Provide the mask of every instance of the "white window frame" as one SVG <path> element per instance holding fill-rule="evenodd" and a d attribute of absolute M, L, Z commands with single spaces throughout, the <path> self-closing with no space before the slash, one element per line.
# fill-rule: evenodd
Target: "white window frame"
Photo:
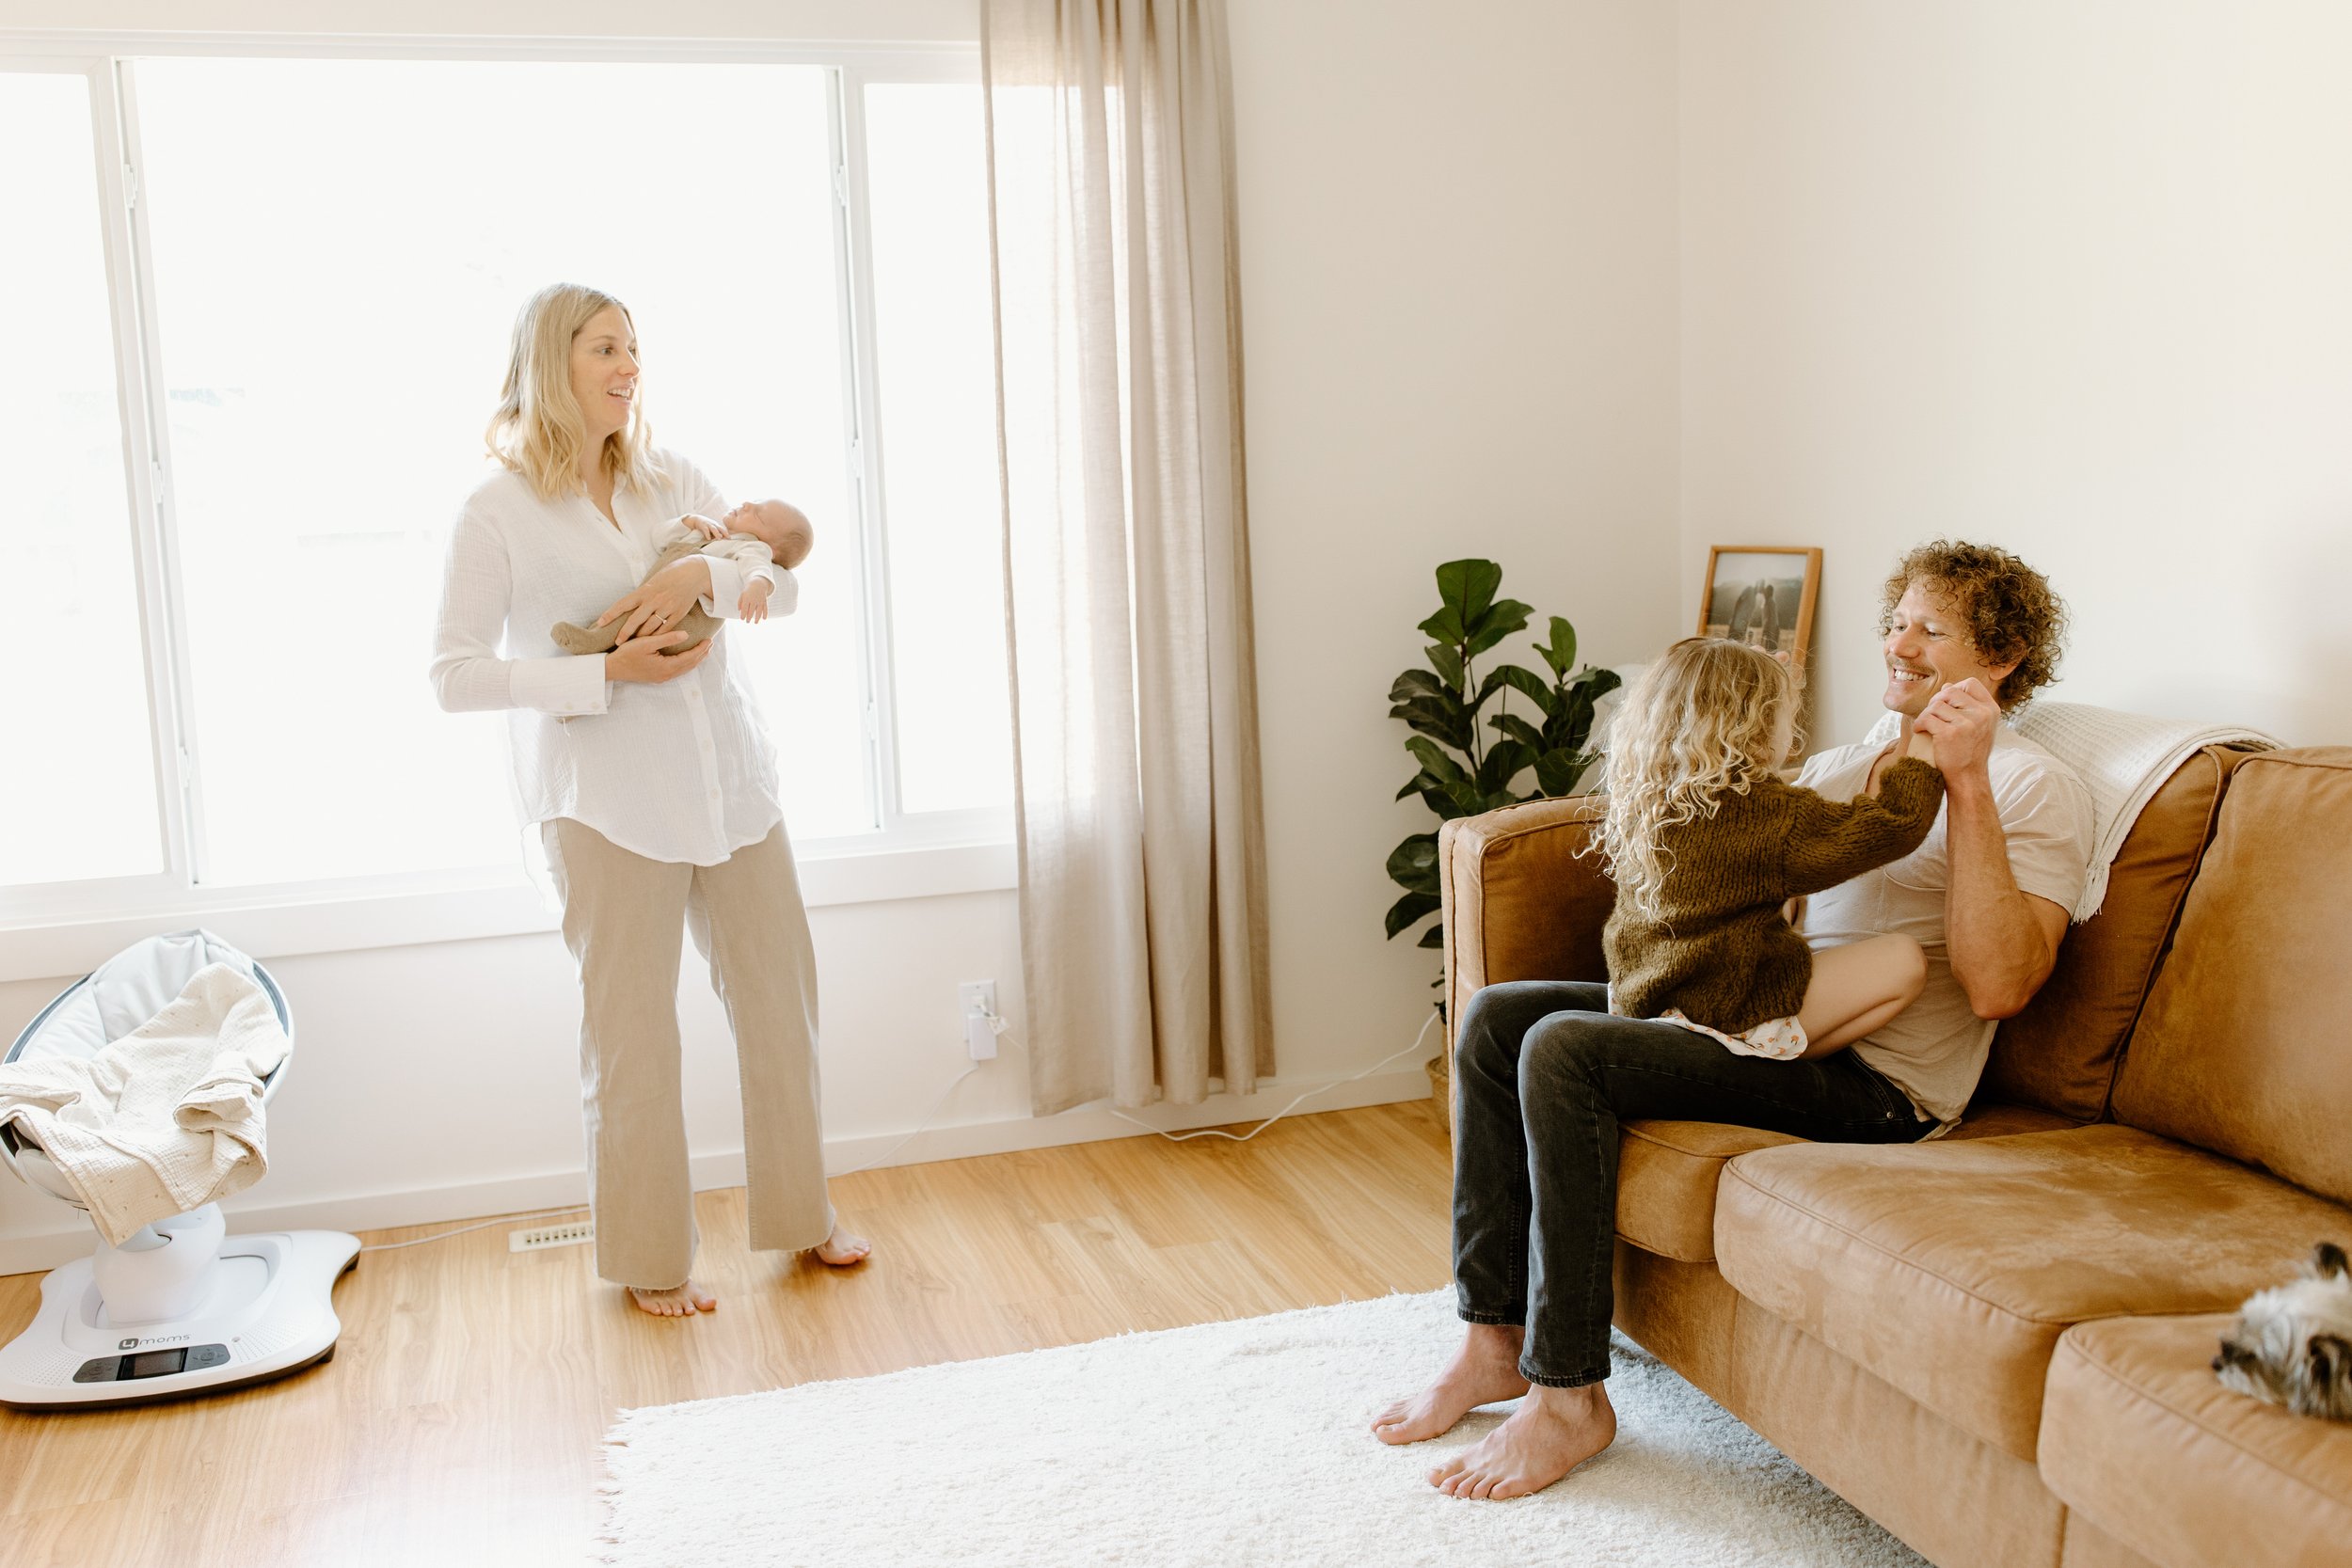
<path fill-rule="evenodd" d="M 165 869 L 150 875 L 0 889 L 0 981 L 76 974 L 141 936 L 198 924 L 215 925 L 259 957 L 283 956 L 554 930 L 559 923 L 549 898 L 516 865 L 209 889 L 193 859 L 202 840 L 201 773 L 188 720 L 185 618 L 173 550 L 176 524 L 146 210 L 137 198 L 135 60 L 160 56 L 815 65 L 829 72 L 848 466 L 857 535 L 856 580 L 864 606 L 866 766 L 878 823 L 874 832 L 797 844 L 803 896 L 813 906 L 993 891 L 1017 885 L 1009 808 L 906 814 L 898 782 L 892 629 L 870 245 L 864 88 L 870 83 L 978 83 L 977 44 L 788 44 L 760 41 L 458 38 L 364 39 L 310 35 L 0 32 L 0 73 L 81 74 L 89 87 L 105 262 Z"/>

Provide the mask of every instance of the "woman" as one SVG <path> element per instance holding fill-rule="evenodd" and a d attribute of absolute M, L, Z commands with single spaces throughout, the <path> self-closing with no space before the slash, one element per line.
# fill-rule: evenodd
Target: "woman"
<path fill-rule="evenodd" d="M 444 710 L 507 709 L 516 791 L 528 821 L 539 824 L 564 906 L 564 931 L 582 983 L 581 1072 L 597 1269 L 650 1314 L 677 1317 L 715 1308 L 716 1299 L 690 1276 L 696 1240 L 681 1106 L 675 996 L 682 920 L 708 962 L 737 1043 L 744 1107 L 752 1246 L 806 1251 L 837 1267 L 865 1259 L 868 1244 L 838 1228 L 825 1189 L 819 1126 L 813 951 L 777 795 L 772 750 L 729 671 L 723 635 L 672 653 L 688 634 L 672 628 L 697 600 L 712 615 L 736 616 L 743 567 L 697 554 L 646 579 L 660 540 L 684 515 L 720 515 L 726 504 L 691 462 L 652 449 L 638 402 L 641 369 L 629 313 L 612 296 L 575 284 L 546 288 L 522 308 L 488 444 L 503 469 L 471 493 L 453 531 L 431 674 Z M 549 628 L 608 604 L 622 639 L 608 654 L 562 655 Z"/>

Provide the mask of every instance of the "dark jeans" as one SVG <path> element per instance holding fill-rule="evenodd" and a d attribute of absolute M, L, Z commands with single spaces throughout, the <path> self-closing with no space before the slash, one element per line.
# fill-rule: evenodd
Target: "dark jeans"
<path fill-rule="evenodd" d="M 1709 1121 L 1762 1128 L 1826 1142 L 1914 1142 L 1930 1131 L 1900 1089 L 1849 1051 L 1816 1060 L 1779 1061 L 1736 1054 L 1713 1039 L 1674 1024 L 1609 1016 L 1604 987 L 1593 982 L 1516 982 L 1488 986 L 1473 995 L 1458 1022 L 1454 1074 L 1455 1087 L 1454 1269 L 1460 1315 L 1472 1323 L 1526 1325 L 1519 1370 L 1535 1385 L 1580 1387 L 1608 1376 L 1614 1212 L 1621 1119 L 1646 1117 Z"/>

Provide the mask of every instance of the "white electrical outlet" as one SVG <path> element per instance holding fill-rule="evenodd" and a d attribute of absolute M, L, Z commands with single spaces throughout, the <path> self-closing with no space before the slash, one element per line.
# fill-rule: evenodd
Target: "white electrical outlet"
<path fill-rule="evenodd" d="M 958 988 L 958 1000 L 967 1051 L 973 1061 L 993 1060 L 997 1054 L 996 1032 L 998 1022 L 995 983 L 992 980 L 961 983 Z"/>

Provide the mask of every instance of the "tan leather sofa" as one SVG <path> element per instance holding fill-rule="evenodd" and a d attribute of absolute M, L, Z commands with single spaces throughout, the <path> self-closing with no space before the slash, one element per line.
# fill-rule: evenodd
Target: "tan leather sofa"
<path fill-rule="evenodd" d="M 2052 977 L 2026 1010 L 2001 1024 L 1978 1098 L 1962 1128 L 1944 1140 L 1900 1148 L 1822 1145 L 1730 1125 L 1638 1120 L 1623 1129 L 1615 1270 L 1616 1324 L 1942 1568 L 2244 1568 L 2352 1564 L 2352 1425 L 2296 1417 L 2221 1388 L 2208 1369 L 2219 1336 L 2247 1294 L 2292 1275 L 2318 1239 L 2352 1240 L 2352 747 L 2248 754 L 2213 748 L 2189 758 L 2143 812 L 2118 858 L 2104 910 L 2070 934 Z M 1599 930 L 1613 895 L 1584 847 L 1597 800 L 1534 801 L 1447 825 L 1440 840 L 1450 1018 L 1480 985 L 1517 978 L 1602 978 Z"/>

